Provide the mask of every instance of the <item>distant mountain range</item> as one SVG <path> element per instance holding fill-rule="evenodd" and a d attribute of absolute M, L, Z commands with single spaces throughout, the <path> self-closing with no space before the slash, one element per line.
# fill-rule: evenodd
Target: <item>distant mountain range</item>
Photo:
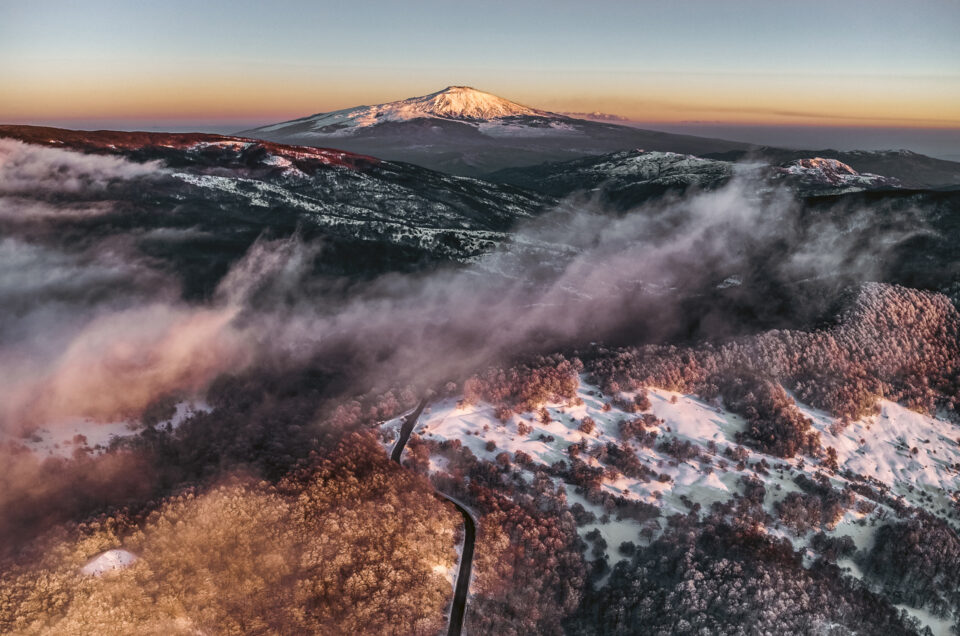
<path fill-rule="evenodd" d="M 748 151 L 750 144 L 644 130 L 610 123 L 593 121 L 532 108 L 466 86 L 452 86 L 432 94 L 373 106 L 363 106 L 325 113 L 245 131 L 237 134 L 280 142 L 334 147 L 392 160 L 405 161 L 454 174 L 476 176 L 506 167 L 522 166 L 637 148 L 696 154 Z"/>
<path fill-rule="evenodd" d="M 839 160 L 817 157 L 799 159 L 780 165 L 761 163 L 739 165 L 734 162 L 674 153 L 631 150 L 561 162 L 549 162 L 533 166 L 503 169 L 485 176 L 491 181 L 514 185 L 558 197 L 566 196 L 576 192 L 600 193 L 606 202 L 625 209 L 669 192 L 680 193 L 692 187 L 710 189 L 726 184 L 737 172 L 772 182 L 782 182 L 802 196 L 829 195 L 881 189 L 894 189 L 902 186 L 898 179 L 869 173 L 861 173 Z"/>

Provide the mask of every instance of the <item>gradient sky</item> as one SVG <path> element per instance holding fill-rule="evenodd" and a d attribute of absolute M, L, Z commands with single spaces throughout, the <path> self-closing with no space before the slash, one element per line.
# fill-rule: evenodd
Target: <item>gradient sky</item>
<path fill-rule="evenodd" d="M 374 2 L 268 1 L 3 0 L 0 11 L 0 122 L 121 125 L 136 122 L 266 123 L 334 109 L 425 94 L 452 84 L 468 84 L 532 106 L 561 111 L 605 111 L 647 122 L 960 128 L 960 4 L 957 0 L 867 1 L 694 0 L 682 1 L 417 1 Z"/>

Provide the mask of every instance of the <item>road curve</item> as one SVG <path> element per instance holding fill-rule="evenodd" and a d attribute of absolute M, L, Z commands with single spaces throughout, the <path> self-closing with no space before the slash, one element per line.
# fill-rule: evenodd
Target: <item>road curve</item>
<path fill-rule="evenodd" d="M 436 490 L 437 495 L 453 504 L 462 515 L 464 522 L 464 540 L 449 621 L 448 636 L 461 636 L 465 616 L 466 602 L 472 571 L 472 562 L 474 553 L 476 536 L 476 520 L 471 510 L 463 503 L 451 496 Z M 425 397 L 415 410 L 406 418 L 401 426 L 400 435 L 391 453 L 391 460 L 401 465 L 401 457 L 406 444 L 416 424 L 426 405 L 427 401 Z"/>
<path fill-rule="evenodd" d="M 409 437 L 415 426 L 427 403 L 427 399 L 423 398 L 420 402 L 416 409 L 405 418 L 400 430 L 400 435 L 391 453 L 391 460 L 402 465 L 401 460 L 401 456 Z"/>

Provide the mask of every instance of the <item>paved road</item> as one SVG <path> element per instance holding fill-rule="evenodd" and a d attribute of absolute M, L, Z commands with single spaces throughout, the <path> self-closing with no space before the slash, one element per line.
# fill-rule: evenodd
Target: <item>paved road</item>
<path fill-rule="evenodd" d="M 404 421 L 401 427 L 399 438 L 394 447 L 391 454 L 391 460 L 401 465 L 401 456 L 409 437 L 425 407 L 427 402 L 426 398 L 421 400 L 418 406 Z"/>
<path fill-rule="evenodd" d="M 465 504 L 446 494 L 436 490 L 437 495 L 452 503 L 462 515 L 464 521 L 465 535 L 449 622 L 448 636 L 458 636 L 462 634 L 467 598 L 472 571 L 472 562 L 474 553 L 476 536 L 476 521 L 472 512 Z M 401 457 L 406 444 L 420 416 L 426 405 L 426 399 L 423 399 L 414 412 L 407 416 L 401 427 L 400 436 L 391 453 L 391 460 L 401 465 Z"/>

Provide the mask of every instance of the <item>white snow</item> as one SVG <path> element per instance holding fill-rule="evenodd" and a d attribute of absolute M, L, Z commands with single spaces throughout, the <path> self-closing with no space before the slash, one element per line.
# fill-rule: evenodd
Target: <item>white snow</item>
<path fill-rule="evenodd" d="M 101 554 L 89 562 L 81 569 L 81 573 L 85 575 L 98 577 L 111 572 L 124 569 L 134 563 L 137 559 L 136 555 L 125 550 L 119 549 L 111 549 Z"/>
<path fill-rule="evenodd" d="M 170 175 L 198 187 L 214 190 L 235 197 L 245 199 L 252 205 L 264 208 L 281 207 L 298 209 L 308 214 L 313 221 L 330 229 L 346 229 L 354 228 L 358 231 L 370 230 L 372 209 L 333 200 L 329 197 L 296 191 L 273 183 L 247 178 L 197 174 L 178 172 Z M 512 238 L 505 232 L 445 226 L 429 227 L 413 224 L 401 216 L 390 216 L 385 213 L 375 219 L 379 235 L 397 241 L 433 249 L 451 232 L 455 232 L 465 249 L 481 254 L 483 246 L 489 243 L 503 243 Z M 532 249 L 558 249 L 554 246 L 540 241 L 517 237 L 514 242 Z M 365 179 L 365 175 L 358 175 L 358 179 Z"/>
<path fill-rule="evenodd" d="M 293 166 L 293 163 L 288 159 L 284 157 L 275 155 L 270 155 L 262 161 L 264 164 L 274 166 L 288 168 Z"/>
<path fill-rule="evenodd" d="M 881 399 L 879 415 L 858 420 L 843 428 L 835 427 L 836 421 L 824 412 L 799 404 L 800 410 L 809 417 L 820 434 L 824 447 L 831 446 L 836 448 L 840 465 L 862 475 L 874 478 L 890 487 L 893 493 L 902 495 L 913 504 L 928 508 L 931 504 L 919 502 L 919 492 L 927 492 L 939 505 L 949 505 L 952 500 L 949 495 L 960 483 L 954 465 L 960 465 L 960 428 L 947 420 L 915 412 L 893 402 Z"/>
<path fill-rule="evenodd" d="M 198 150 L 202 150 L 206 148 L 219 148 L 228 149 L 236 151 L 241 151 L 246 149 L 253 145 L 253 142 L 251 142 L 229 139 L 227 140 L 223 140 L 208 142 L 199 142 L 193 145 L 192 148 Z"/>
<path fill-rule="evenodd" d="M 740 286 L 742 283 L 741 277 L 737 276 L 730 276 L 720 283 L 717 287 L 719 289 L 723 289 L 736 286 Z"/>
<path fill-rule="evenodd" d="M 251 204 L 261 207 L 270 207 L 270 202 L 253 191 L 261 182 L 251 179 L 233 178 L 215 175 L 198 175 L 180 172 L 171 174 L 173 177 L 196 186 L 220 191 L 247 198 Z M 243 189 L 244 184 L 248 187 Z"/>
<path fill-rule="evenodd" d="M 625 151 L 609 155 L 609 160 L 590 165 L 589 172 L 605 176 L 634 177 L 640 180 L 649 180 L 661 178 L 671 175 L 685 175 L 708 171 L 732 174 L 735 164 L 679 153 L 659 151 L 645 151 L 638 149 L 633 151 Z"/>
<path fill-rule="evenodd" d="M 955 633 L 952 629 L 954 623 L 949 619 L 939 618 L 928 611 L 924 609 L 918 609 L 902 604 L 893 606 L 899 609 L 906 610 L 909 615 L 919 620 L 921 624 L 929 627 L 935 636 L 948 636 Z"/>

